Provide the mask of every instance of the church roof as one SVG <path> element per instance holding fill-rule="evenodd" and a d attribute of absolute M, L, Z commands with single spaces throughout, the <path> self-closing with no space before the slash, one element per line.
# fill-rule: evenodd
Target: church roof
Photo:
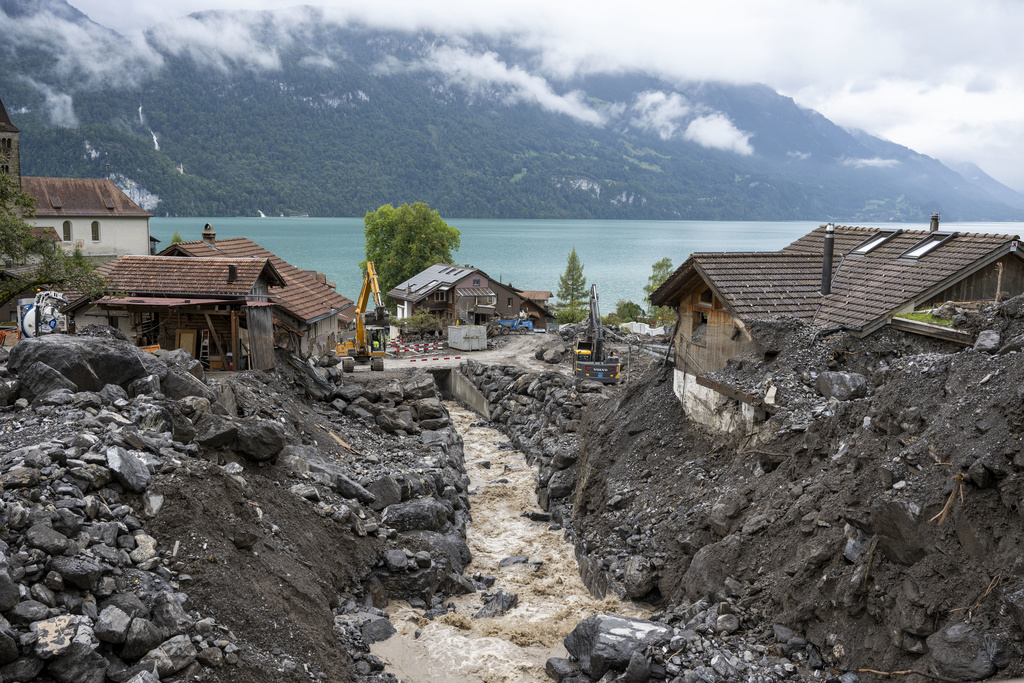
<path fill-rule="evenodd" d="M 2 100 L 0 100 L 0 132 L 13 133 L 17 133 L 21 131 L 12 123 L 4 106 Z"/>
<path fill-rule="evenodd" d="M 58 178 L 22 177 L 22 190 L 36 199 L 35 212 L 36 217 L 73 217 L 77 216 L 100 217 L 104 216 L 119 217 L 151 217 L 150 213 L 142 209 L 111 181 L 104 179 Z"/>

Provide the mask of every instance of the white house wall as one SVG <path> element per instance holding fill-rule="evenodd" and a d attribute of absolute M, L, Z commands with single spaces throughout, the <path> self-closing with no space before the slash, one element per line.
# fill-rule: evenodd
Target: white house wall
<path fill-rule="evenodd" d="M 149 219 L 145 217 L 93 217 L 47 217 L 30 219 L 26 222 L 35 227 L 50 227 L 55 230 L 63 248 L 68 251 L 72 251 L 78 246 L 87 257 L 115 257 L 125 254 L 148 255 L 150 251 L 150 242 Z M 99 221 L 99 241 L 92 241 L 92 221 Z M 71 223 L 71 241 L 65 241 L 63 228 L 65 220 Z"/>
<path fill-rule="evenodd" d="M 713 431 L 731 434 L 751 434 L 755 429 L 757 412 L 754 407 L 727 397 L 711 388 L 698 384 L 696 375 L 675 369 L 673 380 L 673 391 L 680 401 L 685 415 L 694 423 Z"/>

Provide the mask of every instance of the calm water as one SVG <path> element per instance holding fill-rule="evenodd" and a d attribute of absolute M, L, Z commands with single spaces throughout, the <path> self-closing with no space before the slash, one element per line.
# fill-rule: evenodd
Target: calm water
<path fill-rule="evenodd" d="M 620 298 L 643 304 L 643 290 L 654 263 L 667 255 L 677 267 L 694 251 L 776 251 L 818 226 L 819 222 L 741 222 L 483 219 L 453 219 L 447 221 L 461 231 L 461 248 L 455 255 L 456 263 L 477 266 L 492 278 L 522 289 L 557 292 L 558 278 L 565 271 L 567 255 L 575 247 L 588 282 L 598 285 L 603 313 L 610 313 Z M 365 258 L 363 218 L 267 218 L 152 218 L 150 234 L 161 240 L 160 248 L 167 247 L 176 229 L 185 240 L 198 240 L 205 223 L 212 223 L 218 238 L 247 237 L 297 267 L 325 273 L 343 295 L 355 299 L 362 284 L 358 263 Z M 942 229 L 1024 234 L 1024 223 L 942 223 Z M 908 229 L 927 229 L 927 224 L 897 224 Z"/>

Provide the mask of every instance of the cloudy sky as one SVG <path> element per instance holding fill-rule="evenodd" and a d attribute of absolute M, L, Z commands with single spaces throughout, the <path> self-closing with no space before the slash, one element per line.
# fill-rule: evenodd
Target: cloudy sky
<path fill-rule="evenodd" d="M 553 77 L 575 72 L 640 69 L 670 78 L 764 83 L 843 126 L 859 128 L 947 162 L 973 161 L 999 181 L 1024 192 L 1024 43 L 1017 34 L 1024 23 L 1024 2 L 1013 0 L 721 0 L 636 0 L 629 2 L 602 0 L 438 0 L 325 0 L 307 3 L 332 8 L 332 17 L 359 19 L 379 27 L 515 33 L 545 54 L 545 70 Z M 272 0 L 69 0 L 98 23 L 128 35 L 189 12 L 214 9 L 280 9 L 299 4 Z"/>

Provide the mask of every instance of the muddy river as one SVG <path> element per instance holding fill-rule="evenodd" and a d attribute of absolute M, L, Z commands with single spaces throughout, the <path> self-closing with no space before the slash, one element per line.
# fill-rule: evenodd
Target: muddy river
<path fill-rule="evenodd" d="M 393 602 L 388 610 L 398 633 L 389 640 L 372 645 L 372 652 L 389 663 L 388 670 L 408 683 L 501 683 L 550 681 L 543 670 L 548 657 L 566 656 L 561 640 L 585 617 L 607 611 L 646 619 L 650 613 L 637 605 L 612 599 L 594 600 L 579 578 L 572 547 L 558 530 L 549 530 L 549 523 L 536 523 L 521 515 L 528 511 L 539 511 L 534 494 L 535 469 L 527 465 L 524 454 L 512 449 L 506 437 L 496 430 L 474 424 L 480 417 L 454 403 L 447 403 L 454 424 L 464 439 L 466 464 L 471 483 L 472 522 L 466 539 L 474 557 L 465 574 L 491 574 L 497 578 L 492 590 L 518 594 L 518 606 L 503 616 L 476 620 L 470 618 L 484 605 L 478 593 L 451 599 L 458 610 L 429 623 L 405 602 Z M 499 561 L 510 556 L 528 556 L 529 563 L 499 568 Z M 481 467 L 480 461 L 489 461 L 490 468 Z"/>

